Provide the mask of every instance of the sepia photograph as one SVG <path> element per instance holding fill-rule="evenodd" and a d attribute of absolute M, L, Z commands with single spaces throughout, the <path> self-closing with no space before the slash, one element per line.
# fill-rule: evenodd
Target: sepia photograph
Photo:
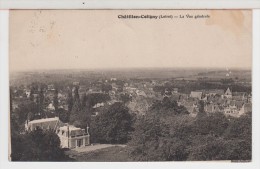
<path fill-rule="evenodd" d="M 9 133 L 9 161 L 99 162 L 210 161 L 252 163 L 252 10 L 11 10 L 9 20 L 9 88 L 10 92 Z"/>

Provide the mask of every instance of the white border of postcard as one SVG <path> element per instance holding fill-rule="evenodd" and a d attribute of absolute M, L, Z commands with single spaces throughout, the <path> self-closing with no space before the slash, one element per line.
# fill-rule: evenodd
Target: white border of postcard
<path fill-rule="evenodd" d="M 260 0 L 0 0 L 0 9 L 149 9 L 207 9 L 253 9 L 260 8 Z"/>

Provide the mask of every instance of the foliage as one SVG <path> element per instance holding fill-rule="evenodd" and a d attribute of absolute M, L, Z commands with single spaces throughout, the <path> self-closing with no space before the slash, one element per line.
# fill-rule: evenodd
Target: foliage
<path fill-rule="evenodd" d="M 73 105 L 73 100 L 72 91 L 70 90 L 68 90 L 67 105 L 68 103 L 68 111 L 71 112 Z"/>
<path fill-rule="evenodd" d="M 239 118 L 234 118 L 230 120 L 230 124 L 226 131 L 224 136 L 227 138 L 232 139 L 244 139 L 251 140 L 252 130 L 252 116 L 249 112 L 249 114 L 244 115 Z"/>
<path fill-rule="evenodd" d="M 131 136 L 131 140 L 128 145 L 129 145 L 129 154 L 132 159 L 139 161 L 170 161 L 174 160 L 177 161 L 186 160 L 188 155 L 186 148 L 186 144 L 184 144 L 183 140 L 177 137 L 173 136 L 170 132 L 169 126 L 161 122 L 158 116 L 154 115 L 146 116 L 140 117 L 137 121 L 134 126 L 135 130 Z"/>
<path fill-rule="evenodd" d="M 56 88 L 55 91 L 53 101 L 53 107 L 54 105 L 56 115 L 57 115 L 59 103 L 58 100 L 58 91 Z"/>
<path fill-rule="evenodd" d="M 223 134 L 227 128 L 229 124 L 228 120 L 224 115 L 223 113 L 216 113 L 214 114 L 207 115 L 200 117 L 202 118 L 197 118 L 195 122 L 194 123 L 194 132 L 197 134 L 206 135 L 210 134 L 218 136 L 224 135 Z"/>
<path fill-rule="evenodd" d="M 76 110 L 75 109 L 75 112 L 73 108 L 71 115 L 70 113 L 69 123 L 70 123 L 76 126 L 77 127 L 84 128 L 86 129 L 90 124 L 91 117 L 91 113 L 90 108 L 89 110 L 86 106 L 85 108 Z M 75 106 L 78 104 L 74 104 Z"/>
<path fill-rule="evenodd" d="M 88 98 L 86 98 L 86 102 L 87 106 L 92 107 L 98 103 L 100 103 L 105 102 L 110 100 L 110 96 L 108 94 L 98 93 L 90 93 L 92 94 L 88 94 L 86 97 Z"/>
<path fill-rule="evenodd" d="M 39 95 L 39 103 L 38 108 L 39 106 L 39 112 L 42 113 L 44 108 L 44 100 L 45 100 L 43 88 L 41 87 Z"/>
<path fill-rule="evenodd" d="M 79 87 L 77 86 L 75 87 L 74 88 L 74 101 L 79 100 L 80 96 L 79 98 L 79 91 L 78 93 Z"/>
<path fill-rule="evenodd" d="M 119 103 L 115 103 L 109 107 L 107 111 L 102 112 L 100 115 L 96 116 L 91 124 L 90 130 L 93 141 L 103 143 L 127 143 L 129 134 L 132 130 L 132 122 L 133 118 L 131 114 L 129 114 L 129 112 L 128 108 L 123 105 L 124 104 L 117 102 Z"/>
<path fill-rule="evenodd" d="M 111 89 L 112 91 L 112 86 L 109 84 L 102 84 L 101 88 L 103 92 L 108 93 Z"/>
<path fill-rule="evenodd" d="M 69 112 L 64 109 L 60 108 L 57 110 L 57 112 L 59 116 L 58 116 L 60 120 L 64 123 L 68 123 L 70 118 L 70 116 Z"/>
<path fill-rule="evenodd" d="M 28 100 L 29 101 L 25 101 L 20 104 L 18 108 L 14 111 L 13 115 L 16 116 L 17 122 L 19 125 L 24 124 L 27 119 L 28 119 L 28 115 L 29 113 L 33 115 L 31 117 L 38 113 L 38 108 L 36 103 Z M 32 121 L 32 118 L 31 119 Z"/>
<path fill-rule="evenodd" d="M 60 142 L 59 138 L 55 133 L 55 132 L 50 130 L 44 131 L 42 129 L 38 128 L 37 129 L 28 133 L 19 135 L 17 134 L 13 134 L 12 136 L 12 140 L 11 144 L 12 146 L 12 150 L 11 155 L 12 161 L 65 161 L 67 158 L 63 151 L 60 147 Z"/>
<path fill-rule="evenodd" d="M 178 106 L 177 102 L 174 100 L 169 99 L 171 98 L 165 97 L 164 97 L 162 101 L 155 101 L 151 107 L 151 109 L 150 109 L 152 113 L 158 113 L 162 115 L 170 115 L 168 116 L 179 114 L 188 114 L 188 113 L 187 109 L 183 106 Z"/>
<path fill-rule="evenodd" d="M 120 94 L 120 101 L 121 99 L 123 103 L 126 103 L 132 100 L 132 98 L 129 94 L 125 93 L 124 94 Z"/>
<path fill-rule="evenodd" d="M 203 105 L 201 102 L 200 115 L 195 118 L 185 114 L 160 113 L 166 111 L 165 107 L 172 108 L 177 105 L 168 101 L 166 102 L 157 104 L 161 105 L 161 110 L 157 109 L 158 113 L 151 113 L 139 118 L 134 125 L 134 131 L 131 135 L 131 139 L 128 145 L 129 156 L 134 160 L 141 161 L 173 161 L 194 160 L 198 161 L 203 160 L 251 160 L 252 147 L 251 143 L 251 114 L 244 115 L 238 118 L 228 118 L 221 113 L 207 114 L 203 111 Z"/>

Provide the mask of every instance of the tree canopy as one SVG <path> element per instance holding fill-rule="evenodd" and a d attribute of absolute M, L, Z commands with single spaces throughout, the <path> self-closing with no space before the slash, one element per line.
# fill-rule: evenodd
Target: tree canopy
<path fill-rule="evenodd" d="M 54 131 L 48 130 L 45 131 L 39 128 L 37 128 L 37 129 L 25 134 L 21 135 L 12 135 L 12 139 L 11 143 L 12 147 L 11 156 L 12 161 L 64 161 L 68 159 L 68 158 L 64 153 L 64 152 L 60 147 L 60 140 L 58 136 L 56 135 Z"/>
<path fill-rule="evenodd" d="M 90 128 L 92 137 L 95 139 L 94 141 L 102 143 L 126 143 L 128 140 L 129 134 L 132 130 L 132 123 L 133 117 L 129 112 L 128 108 L 124 106 L 124 104 L 117 102 L 110 106 L 107 110 L 103 112 L 99 115 L 94 118 Z"/>

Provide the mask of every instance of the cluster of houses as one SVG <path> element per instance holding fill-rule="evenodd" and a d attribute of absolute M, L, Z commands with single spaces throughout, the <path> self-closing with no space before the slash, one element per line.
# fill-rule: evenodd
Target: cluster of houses
<path fill-rule="evenodd" d="M 198 101 L 200 100 L 204 101 L 204 111 L 208 113 L 212 113 L 221 112 L 225 114 L 227 116 L 239 117 L 244 114 L 252 111 L 252 99 L 251 94 L 247 94 L 246 92 L 232 92 L 228 87 L 226 91 L 218 89 L 216 90 L 206 90 L 192 91 L 188 97 L 186 99 L 182 100 L 178 100 L 180 105 L 182 105 L 186 107 L 191 114 L 191 115 L 195 116 L 197 114 L 198 110 Z"/>
<path fill-rule="evenodd" d="M 88 85 L 80 84 L 80 82 L 73 82 L 71 88 L 68 87 L 63 90 L 58 90 L 58 96 L 59 108 L 64 108 L 62 109 L 68 110 L 67 100 L 68 94 L 67 90 L 72 90 L 72 94 L 74 98 L 74 91 L 77 87 L 79 95 L 80 99 L 81 99 L 86 95 L 93 93 L 104 93 L 110 95 L 110 100 L 105 103 L 101 102 L 93 106 L 94 109 L 97 109 L 106 105 L 106 104 L 110 105 L 116 102 L 122 101 L 120 97 L 122 94 L 126 94 L 131 97 L 132 103 L 140 99 L 142 103 L 146 100 L 153 99 L 161 100 L 165 97 L 168 97 L 178 102 L 179 105 L 184 105 L 193 117 L 198 113 L 198 101 L 202 100 L 205 103 L 204 108 L 207 113 L 221 112 L 228 116 L 238 117 L 246 113 L 251 111 L 252 107 L 251 98 L 251 94 L 244 92 L 232 92 L 229 87 L 225 91 L 222 89 L 210 89 L 191 91 L 190 94 L 184 93 L 179 92 L 178 88 L 173 88 L 170 90 L 166 87 L 164 93 L 153 90 L 155 86 L 163 86 L 165 82 L 156 80 L 146 81 L 133 81 L 129 80 L 122 83 L 118 83 L 118 78 L 112 78 L 108 80 L 101 80 L 93 82 Z M 56 90 L 54 84 L 49 84 L 44 90 L 45 101 L 47 101 L 46 110 L 54 113 L 55 108 L 53 104 L 53 99 L 55 95 Z M 34 91 L 33 96 L 34 100 L 38 97 L 40 90 L 40 89 Z M 24 89 L 24 93 L 28 98 L 32 95 L 28 89 Z M 103 87 L 105 85 L 109 85 L 108 90 L 104 90 Z M 135 104 L 128 104 L 131 105 L 137 105 L 141 103 Z M 94 114 L 98 114 L 97 110 Z"/>
<path fill-rule="evenodd" d="M 55 109 L 53 101 L 55 96 L 57 96 L 59 107 L 68 110 L 67 100 L 68 96 L 68 90 L 71 90 L 72 96 L 74 98 L 74 90 L 78 89 L 79 98 L 81 99 L 86 95 L 96 93 L 102 93 L 111 96 L 109 101 L 97 103 L 93 106 L 93 116 L 98 115 L 100 109 L 105 106 L 113 104 L 113 103 L 122 101 L 120 97 L 123 94 L 127 95 L 132 98 L 127 105 L 134 113 L 137 110 L 144 114 L 155 100 L 161 100 L 165 97 L 175 100 L 180 105 L 185 106 L 191 116 L 196 116 L 199 110 L 199 102 L 204 101 L 204 112 L 211 113 L 221 112 L 227 116 L 238 117 L 244 114 L 252 111 L 252 99 L 251 94 L 244 92 L 232 92 L 229 87 L 225 91 L 221 89 L 210 89 L 191 91 L 190 94 L 179 92 L 178 88 L 165 89 L 163 92 L 154 90 L 154 86 L 164 86 L 163 82 L 153 80 L 142 82 L 127 81 L 119 84 L 117 78 L 112 78 L 109 80 L 93 82 L 87 85 L 81 84 L 78 82 L 73 82 L 71 86 L 66 88 L 57 90 L 53 84 L 49 84 L 45 88 L 32 91 L 28 89 L 18 90 L 14 90 L 15 98 L 13 101 L 13 107 L 16 108 L 19 104 L 19 99 L 28 98 L 32 98 L 36 102 L 41 92 L 44 94 L 46 104 L 45 111 L 55 112 Z M 54 118 L 49 118 L 30 121 L 26 120 L 25 127 L 27 131 L 36 129 L 38 127 L 45 129 L 51 129 L 55 131 L 61 140 L 61 146 L 65 148 L 75 148 L 89 145 L 89 140 L 90 136 L 88 132 L 83 129 L 67 124 L 61 122 L 57 117 Z M 105 85 L 107 85 L 107 90 L 103 90 Z"/>

